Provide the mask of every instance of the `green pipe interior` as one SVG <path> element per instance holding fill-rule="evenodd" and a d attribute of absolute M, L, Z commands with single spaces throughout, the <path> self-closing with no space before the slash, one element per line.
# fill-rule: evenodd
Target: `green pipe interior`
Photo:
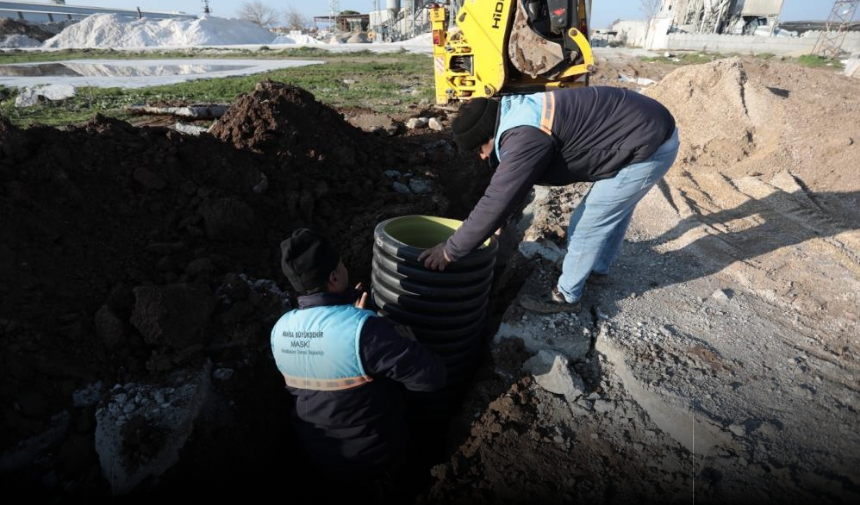
<path fill-rule="evenodd" d="M 462 225 L 462 221 L 432 216 L 414 215 L 392 219 L 385 227 L 385 233 L 394 239 L 409 246 L 425 249 L 432 247 L 448 239 Z M 489 238 L 483 245 L 489 245 Z"/>

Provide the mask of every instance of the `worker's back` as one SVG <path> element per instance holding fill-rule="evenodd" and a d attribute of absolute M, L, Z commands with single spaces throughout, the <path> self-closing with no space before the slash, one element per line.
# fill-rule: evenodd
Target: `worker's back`
<path fill-rule="evenodd" d="M 418 391 L 433 391 L 441 388 L 445 381 L 444 365 L 439 357 L 427 351 L 420 344 L 398 336 L 392 323 L 367 311 L 355 308 L 343 296 L 324 293 L 299 298 L 300 308 L 284 315 L 272 330 L 272 352 L 289 390 L 295 398 L 294 421 L 297 430 L 313 460 L 328 472 L 349 474 L 372 473 L 389 464 L 407 447 L 409 437 L 404 415 L 403 388 Z"/>
<path fill-rule="evenodd" d="M 574 182 L 593 181 L 614 177 L 623 166 L 648 159 L 675 131 L 675 121 L 670 112 L 659 102 L 636 92 L 612 87 L 594 87 L 565 89 L 527 95 L 515 95 L 503 97 L 500 104 L 499 125 L 495 137 L 497 157 L 503 162 L 506 154 L 516 151 L 539 131 L 555 141 L 557 153 L 536 183 L 548 185 L 566 185 Z M 535 131 L 527 131 L 528 135 L 510 135 L 523 127 L 531 127 Z"/>

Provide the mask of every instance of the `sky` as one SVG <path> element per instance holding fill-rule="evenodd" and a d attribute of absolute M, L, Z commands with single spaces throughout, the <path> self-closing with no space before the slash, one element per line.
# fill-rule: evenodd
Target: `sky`
<path fill-rule="evenodd" d="M 122 8 L 133 9 L 138 6 L 145 10 L 174 11 L 183 11 L 189 13 L 198 13 L 202 11 L 202 2 L 198 0 L 65 0 L 70 5 L 77 5 Z M 644 15 L 640 8 L 640 0 L 593 0 L 592 28 L 605 27 L 615 19 L 643 19 Z M 785 0 L 781 19 L 788 21 L 797 20 L 822 20 L 827 18 L 833 5 L 832 0 Z M 281 11 L 293 7 L 306 16 L 319 16 L 328 14 L 329 4 L 328 0 L 261 0 L 266 4 Z M 209 0 L 214 15 L 228 17 L 233 17 L 244 0 Z M 373 9 L 373 0 L 339 0 L 341 10 L 354 10 L 365 13 Z M 401 0 L 402 5 L 407 5 L 410 0 Z M 379 0 L 379 4 L 385 6 L 386 0 Z"/>

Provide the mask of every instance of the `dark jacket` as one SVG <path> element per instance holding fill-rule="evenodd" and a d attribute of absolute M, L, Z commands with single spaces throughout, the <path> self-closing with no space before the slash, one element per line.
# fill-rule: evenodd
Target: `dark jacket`
<path fill-rule="evenodd" d="M 446 383 L 446 370 L 441 358 L 418 343 L 396 334 L 394 322 L 381 317 L 370 317 L 364 324 L 359 338 L 360 356 L 365 370 L 374 380 L 356 388 L 340 391 L 316 391 L 287 387 L 295 399 L 293 414 L 294 424 L 312 459 L 326 472 L 347 473 L 369 473 L 390 463 L 408 446 L 409 437 L 404 412 L 403 388 L 413 391 L 430 392 L 440 390 Z M 340 295 L 322 293 L 299 298 L 299 309 L 353 303 L 355 298 L 352 294 Z"/>
<path fill-rule="evenodd" d="M 647 160 L 675 131 L 675 120 L 669 111 L 659 102 L 632 91 L 608 87 L 587 87 L 553 91 L 555 107 L 550 135 L 533 126 L 520 126 L 504 132 L 499 142 L 500 163 L 485 193 L 464 223 L 446 243 L 445 252 L 455 261 L 467 254 L 490 236 L 525 197 L 534 185 L 561 186 L 579 182 L 591 182 L 613 177 L 625 166 Z"/>

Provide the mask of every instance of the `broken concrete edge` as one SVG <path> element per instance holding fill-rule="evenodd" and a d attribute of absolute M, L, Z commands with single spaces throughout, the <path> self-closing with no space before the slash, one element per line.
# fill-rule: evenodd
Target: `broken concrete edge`
<path fill-rule="evenodd" d="M 49 84 L 32 87 L 28 87 L 21 90 L 16 98 L 15 103 L 15 107 L 28 107 L 36 105 L 42 100 L 53 101 L 61 101 L 75 96 L 77 89 L 75 86 L 66 84 Z"/>
<path fill-rule="evenodd" d="M 519 250 L 522 255 L 528 259 L 532 259 L 536 257 L 541 257 L 559 266 L 561 266 L 565 256 L 565 251 L 561 249 L 558 245 L 548 240 L 528 241 L 523 240 L 519 245 Z"/>
<path fill-rule="evenodd" d="M 528 314 L 518 318 L 511 305 L 505 313 L 493 341 L 493 350 L 497 351 L 505 339 L 522 339 L 524 350 L 533 355 L 523 363 L 521 370 L 496 370 L 497 375 L 511 381 L 516 381 L 518 374 L 526 373 L 533 376 L 537 384 L 548 392 L 563 395 L 575 413 L 576 401 L 586 394 L 586 388 L 581 379 L 572 368 L 571 364 L 585 359 L 591 350 L 592 340 L 584 329 L 578 340 L 573 333 L 560 338 L 548 338 L 548 332 L 555 336 L 555 319 L 564 316 Z M 603 355 L 633 399 L 660 429 L 695 455 L 705 457 L 718 447 L 734 449 L 736 445 L 729 434 L 722 429 L 720 424 L 704 415 L 697 414 L 690 400 L 670 397 L 647 388 L 645 384 L 638 380 L 626 363 L 623 350 L 613 342 L 607 331 L 606 325 L 600 325 L 599 333 L 594 341 L 595 351 Z M 529 253 L 552 260 L 558 248 L 535 242 L 521 244 L 521 251 L 527 258 Z M 515 299 L 519 298 L 526 291 L 528 280 Z M 547 321 L 550 332 L 544 331 L 542 321 Z"/>
<path fill-rule="evenodd" d="M 209 128 L 181 122 L 177 122 L 173 125 L 173 129 L 178 132 L 190 135 L 197 136 L 203 133 L 208 132 Z"/>
<path fill-rule="evenodd" d="M 137 391 L 135 400 L 131 400 L 120 409 L 118 404 L 124 402 L 113 402 L 125 389 L 117 384 L 101 404 L 96 413 L 95 447 L 103 474 L 110 484 L 113 495 L 128 494 L 149 476 L 160 476 L 179 461 L 179 453 L 193 431 L 194 424 L 211 391 L 212 362 L 207 360 L 200 372 L 195 373 L 190 370 L 183 370 L 173 373 L 166 382 L 156 386 L 141 384 L 126 384 L 125 388 Z M 128 447 L 122 427 L 128 422 L 140 418 L 147 423 L 166 431 L 162 446 L 153 457 L 130 468 L 128 461 Z M 177 403 L 164 402 L 163 389 L 180 393 L 188 393 L 188 397 L 178 397 L 173 400 Z M 151 394 L 155 401 L 140 401 L 142 396 Z M 161 387 L 165 384 L 173 384 L 178 387 Z M 196 379 L 192 382 L 186 379 L 195 375 Z M 116 403 L 118 408 L 114 409 L 112 403 Z M 169 415 L 172 408 L 175 415 Z"/>
<path fill-rule="evenodd" d="M 132 114 L 143 115 L 169 115 L 186 118 L 197 119 L 217 119 L 224 115 L 230 107 L 226 105 L 210 105 L 196 106 L 174 107 L 158 107 L 145 105 L 127 106 L 126 111 Z"/>
<path fill-rule="evenodd" d="M 597 336 L 595 350 L 604 356 L 632 398 L 660 429 L 692 453 L 706 458 L 717 446 L 735 450 L 737 445 L 721 428 L 719 424 L 703 415 L 698 415 L 690 402 L 679 398 L 670 398 L 650 390 L 636 378 L 625 362 L 623 351 L 604 336 Z M 533 339 L 523 338 L 524 333 L 522 328 L 515 330 L 504 322 L 495 340 L 496 345 L 507 338 L 522 338 L 526 351 L 534 354 L 525 362 L 521 371 L 533 376 L 538 386 L 551 393 L 562 395 L 575 411 L 575 402 L 588 392 L 582 380 L 571 367 L 571 362 L 565 355 L 565 351 L 554 346 L 550 348 L 539 348 Z M 509 371 L 497 370 L 498 375 L 515 383 L 517 376 Z M 576 361 L 584 358 L 585 353 L 574 353 L 577 357 Z"/>
<path fill-rule="evenodd" d="M 721 429 L 718 425 L 703 415 L 697 416 L 693 406 L 686 400 L 678 398 L 671 399 L 647 388 L 633 373 L 626 363 L 623 350 L 602 332 L 596 339 L 596 350 L 605 356 L 629 394 L 659 428 L 674 439 L 692 453 L 703 457 L 707 456 L 717 447 L 734 448 L 735 444 Z"/>
<path fill-rule="evenodd" d="M 533 375 L 537 384 L 549 392 L 562 395 L 570 402 L 575 401 L 586 393 L 586 387 L 583 381 L 571 368 L 568 359 L 557 352 L 542 350 L 523 364 L 523 370 Z"/>

